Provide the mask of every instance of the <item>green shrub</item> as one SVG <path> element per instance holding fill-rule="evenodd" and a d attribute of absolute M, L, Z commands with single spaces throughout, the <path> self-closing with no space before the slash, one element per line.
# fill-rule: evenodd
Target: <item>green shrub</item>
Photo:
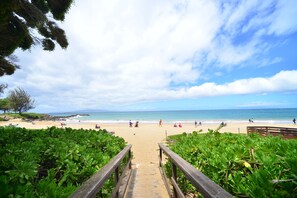
<path fill-rule="evenodd" d="M 77 130 L 69 128 L 63 129 L 53 127 L 51 128 L 39 130 L 30 130 L 23 128 L 0 127 L 0 154 L 1 158 L 0 165 L 0 197 L 67 197 L 72 193 L 86 180 L 92 175 L 103 167 L 113 157 L 125 147 L 126 143 L 122 138 L 116 137 L 108 133 L 104 130 Z M 110 193 L 111 184 L 103 191 Z"/>
<path fill-rule="evenodd" d="M 297 197 L 297 140 L 282 140 L 281 137 L 262 137 L 257 134 L 243 135 L 227 133 L 222 134 L 213 131 L 206 134 L 198 134 L 196 133 L 184 135 L 170 136 L 171 142 L 170 148 L 187 161 L 216 183 L 232 194 L 238 197 Z M 185 192 L 196 190 L 187 182 L 184 177 L 180 175 L 179 182 Z M 167 171 L 170 175 L 170 166 L 167 164 Z"/>

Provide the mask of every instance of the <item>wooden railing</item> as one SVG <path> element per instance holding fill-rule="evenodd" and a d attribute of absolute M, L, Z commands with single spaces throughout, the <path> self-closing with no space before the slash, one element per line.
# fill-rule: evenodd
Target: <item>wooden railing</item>
<path fill-rule="evenodd" d="M 132 158 L 131 153 L 131 149 L 132 145 L 128 145 L 119 153 L 106 165 L 99 171 L 93 175 L 90 179 L 83 183 L 81 187 L 76 190 L 70 197 L 73 198 L 84 198 L 95 197 L 96 195 L 100 190 L 104 184 L 110 177 L 114 172 L 115 174 L 115 186 L 111 195 L 111 197 L 118 197 L 119 195 L 119 189 L 122 181 L 125 176 L 130 177 L 124 174 L 128 171 L 129 171 L 129 175 L 131 172 L 131 160 Z M 119 167 L 121 163 L 123 160 L 128 154 L 128 159 L 127 163 L 126 163 L 121 175 L 119 173 Z"/>
<path fill-rule="evenodd" d="M 247 129 L 247 133 L 258 133 L 262 135 L 263 136 L 273 135 L 274 136 L 282 135 L 284 139 L 293 138 L 297 138 L 297 128 L 292 128 L 278 127 L 260 126 L 248 126 Z"/>
<path fill-rule="evenodd" d="M 233 197 L 233 196 L 203 174 L 190 164 L 183 159 L 178 155 L 162 144 L 160 142 L 159 146 L 160 150 L 159 163 L 163 176 L 165 176 L 165 173 L 162 164 L 162 153 L 164 152 L 168 157 L 172 164 L 172 172 L 173 178 L 172 176 L 171 181 L 173 188 L 173 197 L 185 197 L 183 193 L 179 187 L 177 181 L 177 168 L 180 168 L 179 169 L 197 190 L 200 193 L 205 197 L 209 197 L 226 198 Z M 167 178 L 163 180 L 167 183 Z"/>

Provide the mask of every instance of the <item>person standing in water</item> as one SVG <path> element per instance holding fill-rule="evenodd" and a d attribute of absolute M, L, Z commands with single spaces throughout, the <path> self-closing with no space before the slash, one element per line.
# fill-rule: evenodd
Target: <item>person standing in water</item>
<path fill-rule="evenodd" d="M 159 123 L 159 127 L 162 127 L 162 119 L 160 119 Z"/>

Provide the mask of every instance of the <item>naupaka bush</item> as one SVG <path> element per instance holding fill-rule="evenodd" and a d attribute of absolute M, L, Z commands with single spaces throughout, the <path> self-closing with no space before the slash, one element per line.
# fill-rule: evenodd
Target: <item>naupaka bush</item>
<path fill-rule="evenodd" d="M 226 133 L 220 133 L 216 131 L 210 131 L 209 133 L 203 134 L 199 134 L 195 132 L 191 134 L 183 134 L 170 137 L 171 142 L 170 148 L 179 155 L 216 183 L 232 194 L 239 197 L 297 197 L 297 140 L 284 140 L 279 137 L 263 137 L 256 134 L 245 135 Z M 178 180 L 184 192 L 191 192 L 195 190 L 180 173 Z M 171 175 L 170 166 L 168 163 L 167 168 L 167 173 Z"/>
<path fill-rule="evenodd" d="M 36 130 L 29 130 L 24 128 L 6 127 L 0 127 L 0 154 L 1 158 L 0 163 L 0 197 L 67 197 L 71 194 L 86 180 L 97 171 L 101 169 L 112 158 L 126 146 L 126 142 L 122 138 L 111 135 L 104 130 L 92 130 L 74 129 L 68 128 L 64 129 L 52 127 L 52 128 Z M 113 182 L 109 182 L 103 192 L 108 194 Z"/>

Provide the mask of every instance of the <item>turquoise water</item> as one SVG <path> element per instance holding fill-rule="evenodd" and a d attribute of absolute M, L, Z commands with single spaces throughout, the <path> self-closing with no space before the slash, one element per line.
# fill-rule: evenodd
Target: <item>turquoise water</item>
<path fill-rule="evenodd" d="M 297 118 L 297 108 L 292 108 L 288 109 L 241 109 L 219 110 L 204 110 L 182 111 L 140 111 L 118 112 L 77 112 L 54 114 L 55 115 L 61 115 L 84 114 L 89 114 L 89 116 L 77 116 L 69 120 L 75 121 L 88 122 L 117 123 L 126 123 L 130 120 L 135 121 L 137 120 L 143 123 L 157 123 L 161 118 L 164 123 L 174 123 L 176 122 L 191 123 L 195 121 L 200 121 L 204 123 L 219 123 L 223 121 L 228 122 L 237 122 L 239 123 L 248 121 L 248 119 L 253 119 L 255 123 L 292 123 L 293 118 Z"/>

